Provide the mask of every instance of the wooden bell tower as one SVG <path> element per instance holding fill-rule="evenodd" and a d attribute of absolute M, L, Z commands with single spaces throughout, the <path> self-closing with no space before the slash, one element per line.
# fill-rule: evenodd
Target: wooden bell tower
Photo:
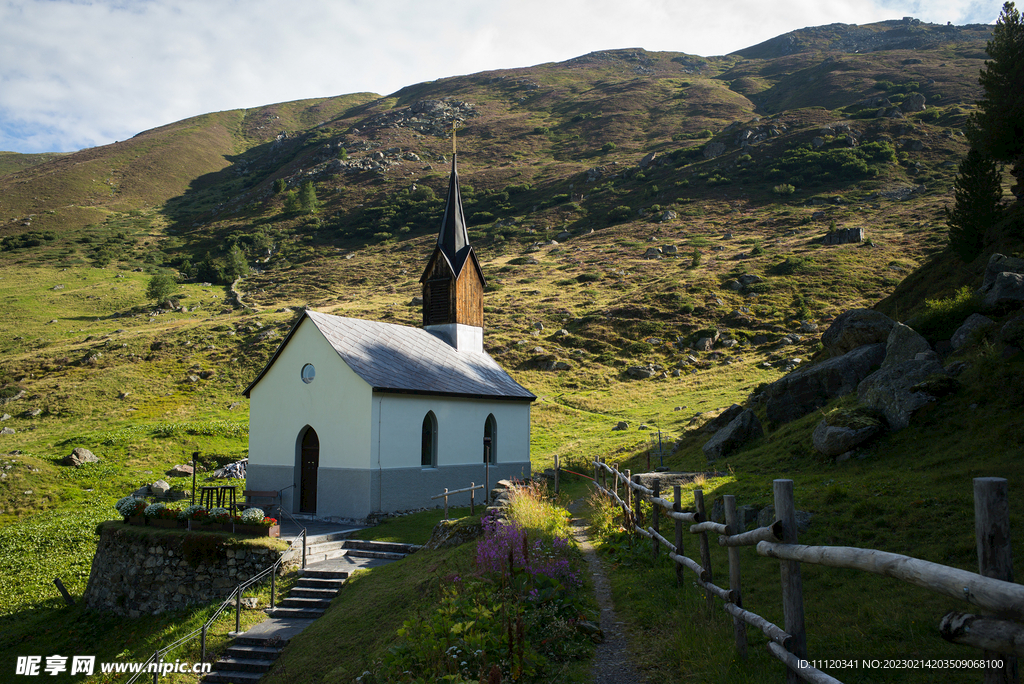
<path fill-rule="evenodd" d="M 449 342 L 461 350 L 479 347 L 478 351 L 482 351 L 483 307 L 483 295 L 485 284 L 482 270 L 469 240 L 463 211 L 455 156 L 453 155 L 452 168 L 445 210 L 436 245 L 421 278 L 423 297 L 423 327 L 448 338 Z M 479 338 L 479 346 L 473 340 L 468 348 L 461 342 Z"/>

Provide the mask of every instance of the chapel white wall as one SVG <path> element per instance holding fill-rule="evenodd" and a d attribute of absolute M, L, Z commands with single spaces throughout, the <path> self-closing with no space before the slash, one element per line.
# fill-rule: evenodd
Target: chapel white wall
<path fill-rule="evenodd" d="M 299 326 L 279 356 L 257 385 L 250 390 L 249 464 L 295 467 L 298 435 L 307 424 L 316 430 L 320 444 L 320 468 L 368 468 L 377 466 L 370 462 L 372 395 L 370 386 L 350 369 L 308 317 Z M 303 383 L 300 374 L 305 363 L 312 363 L 316 370 L 315 380 L 309 384 Z"/>

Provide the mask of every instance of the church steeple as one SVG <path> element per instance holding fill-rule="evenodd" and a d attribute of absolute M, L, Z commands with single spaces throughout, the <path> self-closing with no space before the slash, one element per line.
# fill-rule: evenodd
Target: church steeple
<path fill-rule="evenodd" d="M 451 175 L 445 209 L 436 245 L 421 278 L 423 289 L 423 328 L 445 337 L 460 350 L 482 351 L 483 305 L 484 276 L 469 239 L 463 210 L 455 155 L 453 155 Z"/>

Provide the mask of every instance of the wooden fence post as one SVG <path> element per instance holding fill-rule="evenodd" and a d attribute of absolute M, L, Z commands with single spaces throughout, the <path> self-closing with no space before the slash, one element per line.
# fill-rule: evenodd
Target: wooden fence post
<path fill-rule="evenodd" d="M 1009 524 L 1008 482 L 1005 478 L 983 477 L 973 479 L 974 492 L 976 540 L 980 575 L 996 579 L 1013 582 L 1011 543 Z M 1003 668 L 985 668 L 984 684 L 1016 684 L 1019 680 L 1017 658 L 1005 654 L 983 651 L 984 659 L 998 659 L 1003 661 Z"/>
<path fill-rule="evenodd" d="M 660 534 L 660 506 L 652 501 L 652 527 L 656 533 Z M 655 536 L 652 540 L 652 563 L 656 564 L 658 559 L 660 543 Z M 660 480 L 655 479 L 653 483 L 653 498 L 660 498 Z"/>
<path fill-rule="evenodd" d="M 626 512 L 624 512 L 625 521 L 624 519 L 625 527 L 628 531 L 632 531 L 633 525 L 630 513 L 632 509 L 632 488 L 627 484 L 624 492 L 625 494 Z M 626 468 L 626 479 L 627 483 L 631 481 L 631 470 Z"/>
<path fill-rule="evenodd" d="M 740 563 L 739 548 L 731 545 L 728 549 L 730 588 L 734 596 L 734 604 L 742 609 Z M 737 515 L 735 495 L 724 495 L 725 518 L 730 534 L 738 534 L 744 531 Z M 738 617 L 733 617 L 734 630 L 737 652 L 740 658 L 746 659 L 747 655 L 746 623 Z"/>
<path fill-rule="evenodd" d="M 554 489 L 556 496 L 559 492 L 559 479 L 560 470 L 559 461 L 559 457 L 556 453 L 554 456 Z"/>
<path fill-rule="evenodd" d="M 676 519 L 674 521 L 675 534 L 674 543 L 676 547 L 676 554 L 681 556 L 684 555 L 683 546 L 683 521 Z M 673 511 L 677 513 L 681 512 L 681 485 L 674 485 L 673 490 L 674 499 L 673 506 Z M 676 579 L 677 587 L 684 586 L 683 579 L 683 566 L 679 563 L 674 563 L 676 575 Z"/>
<path fill-rule="evenodd" d="M 800 562 L 782 560 L 780 566 L 785 631 L 793 637 L 788 650 L 798 658 L 807 659 L 807 647 L 802 594 L 802 582 Z M 783 544 L 797 544 L 796 512 L 793 493 L 793 481 L 788 479 L 775 479 L 773 484 L 776 518 L 783 523 Z M 787 669 L 787 684 L 797 684 L 802 681 L 794 670 Z"/>
<path fill-rule="evenodd" d="M 603 488 L 607 489 L 607 472 L 605 467 L 600 468 L 601 478 L 601 483 Z M 606 466 L 607 460 L 606 456 L 600 459 L 603 466 Z"/>
<path fill-rule="evenodd" d="M 594 456 L 594 480 L 595 484 L 598 484 L 600 475 L 599 474 L 600 468 L 599 464 L 600 460 L 600 456 Z"/>
<path fill-rule="evenodd" d="M 636 491 L 633 498 L 634 526 L 641 521 L 641 495 Z M 632 475 L 632 483 L 639 485 L 640 483 L 640 475 Z"/>
<path fill-rule="evenodd" d="M 618 465 L 614 466 L 613 481 L 613 491 L 617 498 L 618 495 L 619 483 L 619 477 L 620 473 L 617 466 Z"/>
<path fill-rule="evenodd" d="M 708 539 L 706 532 L 700 532 L 699 536 L 701 560 L 701 564 L 707 573 L 706 581 L 709 583 L 714 583 L 713 577 Z M 697 511 L 701 521 L 708 520 L 705 509 L 702 489 L 694 489 L 694 499 Z M 707 607 L 709 611 L 713 609 L 714 605 L 714 594 L 705 589 Z"/>

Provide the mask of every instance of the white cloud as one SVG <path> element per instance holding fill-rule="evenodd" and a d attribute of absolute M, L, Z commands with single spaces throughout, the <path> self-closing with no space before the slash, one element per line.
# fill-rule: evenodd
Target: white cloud
<path fill-rule="evenodd" d="M 910 16 L 937 23 L 993 22 L 1002 2 L 970 0 L 797 0 L 783 4 L 746 0 L 683 2 L 676 0 L 453 0 L 445 3 L 426 0 L 295 0 L 285 3 L 262 0 L 145 0 L 129 3 L 112 0 L 0 0 L 0 148 L 21 151 L 70 150 L 126 138 L 140 131 L 206 112 L 361 91 L 390 93 L 406 85 L 461 74 L 562 60 L 596 50 L 629 47 L 718 55 L 741 49 L 794 29 L 837 22 L 860 23 Z"/>

